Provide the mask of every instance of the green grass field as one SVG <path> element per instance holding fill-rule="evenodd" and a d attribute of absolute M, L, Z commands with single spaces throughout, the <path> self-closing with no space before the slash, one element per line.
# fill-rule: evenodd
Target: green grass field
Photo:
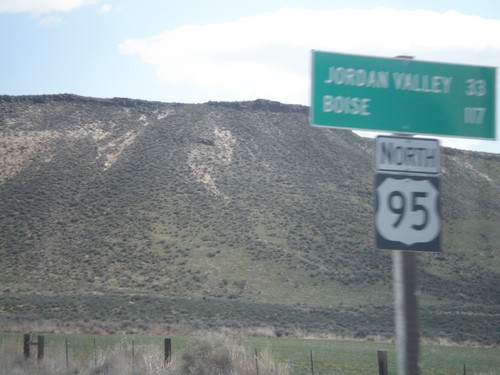
<path fill-rule="evenodd" d="M 248 338 L 248 344 L 257 347 L 267 347 L 281 360 L 290 362 L 296 373 L 311 373 L 310 353 L 312 352 L 315 374 L 378 374 L 377 350 L 387 351 L 389 364 L 389 374 L 396 374 L 396 354 L 394 344 L 365 341 L 333 340 L 319 340 L 259 338 Z M 484 348 L 457 346 L 422 345 L 420 358 L 421 368 L 421 374 L 435 375 L 442 374 L 463 374 L 463 368 L 465 363 L 467 373 L 482 374 L 500 374 L 500 348 Z"/>
<path fill-rule="evenodd" d="M 334 374 L 378 374 L 377 350 L 387 350 L 389 365 L 389 374 L 396 374 L 396 356 L 394 344 L 368 341 L 255 337 L 244 337 L 238 336 L 236 341 L 252 353 L 270 353 L 277 362 L 287 364 L 291 374 Z M 54 334 L 46 334 L 45 339 L 45 355 L 46 359 L 55 358 L 65 364 L 66 358 L 66 341 L 68 349 L 68 361 L 73 364 L 96 361 L 110 350 L 121 351 L 128 357 L 146 347 L 157 347 L 158 362 L 162 361 L 163 341 L 166 336 L 144 335 L 101 335 L 79 334 L 70 335 Z M 421 345 L 421 355 L 420 359 L 422 375 L 435 375 L 464 374 L 464 364 L 466 374 L 476 374 L 489 375 L 500 374 L 500 348 L 496 347 L 491 348 L 479 347 L 432 345 Z M 0 333 L 0 358 L 15 351 L 22 355 L 23 334 L 7 333 Z M 173 358 L 187 347 L 195 337 L 185 336 L 169 336 L 172 340 Z M 36 349 L 33 345 L 32 356 L 36 356 Z"/>

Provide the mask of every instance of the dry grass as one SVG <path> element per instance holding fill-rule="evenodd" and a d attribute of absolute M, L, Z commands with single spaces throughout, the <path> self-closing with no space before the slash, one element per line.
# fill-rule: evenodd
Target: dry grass
<path fill-rule="evenodd" d="M 100 353 L 94 358 L 72 356 L 70 362 L 66 362 L 65 353 L 60 353 L 54 356 L 45 356 L 40 362 L 33 358 L 25 359 L 19 348 L 19 342 L 5 342 L 0 353 L 0 375 L 123 375 L 250 375 L 258 373 L 260 375 L 289 375 L 289 369 L 287 365 L 277 363 L 269 352 L 264 351 L 257 354 L 248 350 L 239 339 L 229 335 L 220 333 L 208 334 L 201 338 L 194 339 L 186 345 L 185 349 L 174 354 L 171 361 L 167 364 L 163 360 L 163 352 L 161 347 L 153 346 L 144 346 L 135 348 L 133 356 L 131 351 L 124 351 L 121 346 Z"/>
<path fill-rule="evenodd" d="M 19 349 L 19 343 L 14 341 L 7 341 L 2 345 L 2 349 L 0 352 L 0 361 L 1 365 L 0 372 L 1 375 L 56 375 L 63 374 L 68 375 L 69 372 L 67 368 L 63 365 L 65 362 L 55 358 L 47 358 L 42 361 L 38 361 L 33 358 L 26 359 L 23 354 Z"/>
<path fill-rule="evenodd" d="M 235 337 L 222 334 L 214 334 L 203 338 L 194 340 L 181 355 L 180 361 L 176 363 L 173 374 L 208 375 L 230 375 L 234 374 L 243 375 L 262 374 L 287 375 L 289 372 L 288 365 L 277 363 L 267 350 L 257 354 L 250 351 Z"/>
<path fill-rule="evenodd" d="M 144 347 L 138 349 L 134 356 L 124 354 L 123 350 L 119 349 L 114 349 L 101 356 L 97 364 L 93 364 L 80 373 L 87 375 L 117 375 L 121 374 L 126 375 L 153 375 L 170 374 L 167 367 L 162 360 L 162 353 L 159 347 Z"/>

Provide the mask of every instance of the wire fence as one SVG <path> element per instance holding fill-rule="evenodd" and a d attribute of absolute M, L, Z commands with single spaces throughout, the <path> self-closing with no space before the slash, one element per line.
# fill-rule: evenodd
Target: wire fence
<path fill-rule="evenodd" d="M 22 374 L 58 375 L 81 374 L 118 374 L 122 375 L 135 374 L 147 375 L 152 374 L 194 374 L 193 368 L 176 366 L 174 371 L 170 364 L 173 358 L 179 362 L 182 353 L 190 344 L 185 342 L 173 349 L 171 338 L 155 336 L 122 336 L 118 337 L 110 335 L 36 335 L 0 334 L 0 375 Z M 360 358 L 359 362 L 346 363 L 338 359 L 338 353 L 331 353 L 330 358 L 317 358 L 315 350 L 302 351 L 286 358 L 280 356 L 273 358 L 273 363 L 266 357 L 267 351 L 253 348 L 249 351 L 253 357 L 251 368 L 245 374 L 268 375 L 361 375 L 369 374 L 395 375 L 396 371 L 393 357 L 388 363 L 386 350 L 373 353 L 373 360 L 368 363 Z M 421 375 L 500 375 L 500 369 L 497 362 L 470 365 L 456 361 L 452 365 L 445 363 L 421 370 Z M 196 352 L 207 361 L 206 368 L 210 367 L 208 356 L 204 353 Z M 202 374 L 211 374 L 208 370 Z M 215 366 L 223 366 L 219 362 Z"/>
<path fill-rule="evenodd" d="M 167 338 L 160 340 L 160 338 L 134 338 L 123 336 L 118 341 L 116 337 L 92 335 L 38 335 L 0 334 L 0 375 L 23 374 L 57 375 L 76 374 L 118 374 L 122 375 L 133 374 L 163 374 L 171 359 L 171 340 Z"/>

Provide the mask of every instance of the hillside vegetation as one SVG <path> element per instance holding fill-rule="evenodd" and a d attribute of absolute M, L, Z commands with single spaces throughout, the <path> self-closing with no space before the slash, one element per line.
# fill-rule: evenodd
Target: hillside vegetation
<path fill-rule="evenodd" d="M 38 320 L 77 323 L 89 330 L 99 322 L 108 322 L 114 329 L 145 330 L 152 324 L 185 324 L 203 328 L 223 326 L 240 327 L 271 326 L 286 334 L 297 329 L 361 337 L 369 335 L 393 335 L 392 252 L 374 248 L 372 141 L 345 130 L 311 128 L 308 107 L 258 100 L 250 102 L 211 102 L 203 104 L 160 103 L 126 99 L 100 99 L 68 95 L 0 97 L 0 331 L 17 323 Z M 418 254 L 422 335 L 498 343 L 500 251 L 500 155 L 444 149 L 441 183 L 442 254 Z"/>

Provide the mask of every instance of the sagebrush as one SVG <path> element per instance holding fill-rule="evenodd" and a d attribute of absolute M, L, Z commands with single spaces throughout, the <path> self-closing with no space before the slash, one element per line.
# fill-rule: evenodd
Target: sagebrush
<path fill-rule="evenodd" d="M 164 354 L 161 347 L 149 345 L 136 347 L 133 352 L 123 349 L 122 345 L 101 352 L 92 359 L 84 356 L 72 357 L 70 362 L 66 362 L 65 353 L 61 352 L 54 356 L 45 356 L 40 362 L 33 358 L 25 359 L 19 349 L 19 345 L 13 342 L 6 345 L 0 353 L 1 375 L 66 375 L 70 374 L 91 375 L 226 375 L 234 374 L 245 375 L 259 374 L 288 375 L 290 370 L 287 365 L 278 363 L 268 351 L 258 352 L 249 350 L 242 341 L 224 334 L 210 334 L 205 337 L 192 339 L 184 349 L 173 355 L 170 361 L 164 362 Z"/>

